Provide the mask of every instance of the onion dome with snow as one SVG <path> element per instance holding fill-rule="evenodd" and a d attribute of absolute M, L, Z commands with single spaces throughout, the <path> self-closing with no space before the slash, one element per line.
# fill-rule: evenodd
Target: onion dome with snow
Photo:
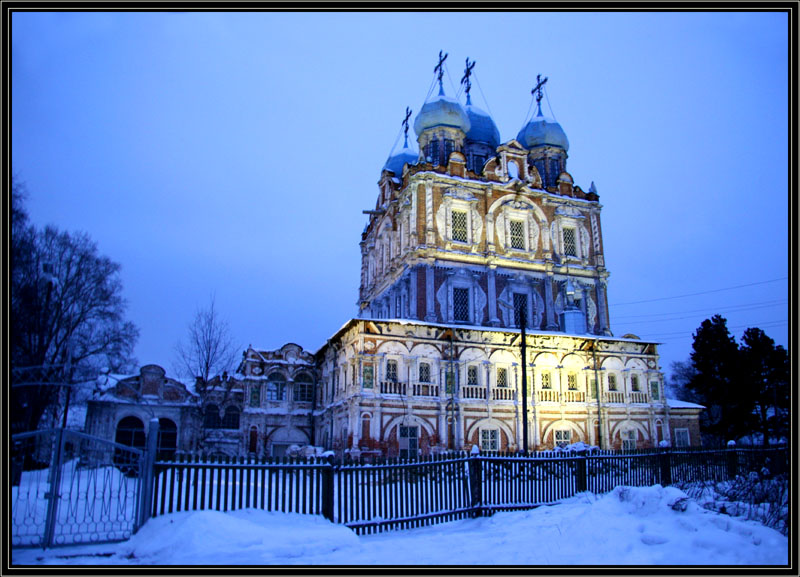
<path fill-rule="evenodd" d="M 407 141 L 404 148 L 397 152 L 391 155 L 384 165 L 383 170 L 388 170 L 392 172 L 397 176 L 402 176 L 403 168 L 405 164 L 413 165 L 417 163 L 419 158 L 418 153 L 408 148 Z"/>
<path fill-rule="evenodd" d="M 529 149 L 540 146 L 546 145 L 558 147 L 568 151 L 569 145 L 567 137 L 560 124 L 553 119 L 543 116 L 539 106 L 537 116 L 531 119 L 519 132 L 517 139 L 522 145 Z"/>
<path fill-rule="evenodd" d="M 470 128 L 470 120 L 461 104 L 456 99 L 448 97 L 440 90 L 439 95 L 433 100 L 426 102 L 417 116 L 414 123 L 414 130 L 418 137 L 427 129 L 443 126 L 455 128 L 467 133 Z"/>
<path fill-rule="evenodd" d="M 486 143 L 494 149 L 496 149 L 500 142 L 500 135 L 496 125 L 488 113 L 479 108 L 472 105 L 468 95 L 467 105 L 465 108 L 470 124 L 469 130 L 466 134 L 466 141 Z"/>

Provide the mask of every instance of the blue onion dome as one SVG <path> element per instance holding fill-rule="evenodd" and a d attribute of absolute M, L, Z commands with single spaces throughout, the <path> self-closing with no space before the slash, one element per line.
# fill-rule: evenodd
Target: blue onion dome
<path fill-rule="evenodd" d="M 539 146 L 545 145 L 556 146 L 568 151 L 569 145 L 567 137 L 564 131 L 558 122 L 551 118 L 544 117 L 539 109 L 537 116 L 530 120 L 519 132 L 517 139 L 522 145 L 529 149 Z"/>
<path fill-rule="evenodd" d="M 432 128 L 440 126 L 446 126 L 459 129 L 465 133 L 469 132 L 470 126 L 470 120 L 461 104 L 456 99 L 450 98 L 445 95 L 440 91 L 438 97 L 434 100 L 426 102 L 417 116 L 414 123 L 414 130 L 418 137 L 426 130 Z"/>
<path fill-rule="evenodd" d="M 465 108 L 470 124 L 470 128 L 466 135 L 466 141 L 486 143 L 494 149 L 496 149 L 500 142 L 500 135 L 495 123 L 488 113 L 479 108 L 472 105 L 469 100 Z"/>
<path fill-rule="evenodd" d="M 403 168 L 405 164 L 413 165 L 417 163 L 419 158 L 419 154 L 411 150 L 408 146 L 406 141 L 404 148 L 397 152 L 391 155 L 384 165 L 383 170 L 391 170 L 397 177 L 402 176 Z"/>

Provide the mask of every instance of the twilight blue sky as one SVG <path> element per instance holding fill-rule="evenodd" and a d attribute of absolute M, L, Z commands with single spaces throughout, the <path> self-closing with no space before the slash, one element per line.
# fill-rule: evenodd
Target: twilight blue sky
<path fill-rule="evenodd" d="M 788 18 L 777 13 L 14 13 L 12 23 L 12 168 L 29 187 L 28 209 L 34 222 L 89 232 L 104 253 L 121 264 L 129 318 L 141 328 L 137 360 L 171 369 L 175 346 L 198 308 L 213 294 L 239 345 L 276 348 L 291 340 L 314 352 L 344 323 L 355 315 L 360 266 L 359 239 L 367 218 L 361 211 L 374 207 L 380 170 L 398 138 L 405 107 L 420 110 L 431 83 L 439 49 L 449 53 L 446 93 L 455 94 L 466 57 L 477 61 L 472 102 L 492 113 L 504 142 L 516 137 L 529 112 L 536 73 L 548 76 L 546 107 L 564 127 L 570 142 L 568 170 L 584 190 L 595 181 L 602 206 L 612 331 L 661 342 L 662 368 L 689 357 L 693 331 L 714 312 L 724 315 L 737 340 L 748 326 L 760 326 L 779 343 L 788 346 Z"/>

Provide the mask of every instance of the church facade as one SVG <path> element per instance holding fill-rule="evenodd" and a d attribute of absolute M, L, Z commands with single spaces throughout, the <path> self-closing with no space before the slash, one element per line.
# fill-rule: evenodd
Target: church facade
<path fill-rule="evenodd" d="M 439 63 L 439 95 L 428 100 L 414 120 L 419 153 L 408 147 L 408 110 L 404 148 L 389 158 L 379 179 L 377 200 L 361 238 L 360 318 L 348 322 L 317 354 L 320 370 L 320 414 L 316 443 L 401 456 L 477 446 L 484 450 L 548 449 L 581 441 L 613 450 L 652 447 L 664 441 L 674 445 L 699 444 L 698 414 L 703 407 L 666 400 L 656 345 L 631 335 L 614 339 L 610 328 L 600 202 L 594 183 L 585 192 L 567 171 L 568 139 L 558 122 L 541 114 L 541 89 L 546 79 L 537 85 L 537 112 L 514 139 L 501 143 L 493 118 L 470 102 L 470 68 L 465 72 L 466 106 L 444 94 Z M 525 359 L 519 345 L 527 328 Z"/>
<path fill-rule="evenodd" d="M 350 320 L 314 354 L 290 343 L 273 352 L 248 347 L 235 374 L 216 378 L 204 395 L 187 389 L 169 414 L 157 415 L 176 424 L 171 447 L 231 455 L 283 455 L 293 445 L 312 445 L 335 451 L 406 457 L 477 447 L 484 451 L 542 450 L 582 442 L 610 449 L 700 445 L 699 405 L 667 399 L 656 344 L 631 335 L 613 337 L 607 301 L 609 273 L 605 267 L 601 206 L 594 182 L 584 191 L 567 170 L 569 140 L 559 123 L 541 113 L 542 88 L 547 79 L 536 78 L 536 112 L 513 139 L 503 142 L 491 116 L 470 102 L 470 61 L 463 79 L 467 104 L 446 95 L 441 82 L 444 58 L 439 57 L 439 93 L 426 101 L 413 123 L 418 149 L 408 147 L 410 111 L 406 110 L 404 147 L 390 156 L 380 174 L 376 202 L 360 240 L 362 262 L 357 317 Z M 121 388 L 94 402 L 92 425 L 120 438 L 118 417 L 127 420 L 122 437 L 144 438 L 130 430 L 134 418 L 144 420 L 129 403 L 120 410 L 108 395 L 128 399 Z M 151 380 L 169 384 L 162 369 L 150 367 L 140 378 L 124 383 L 129 390 Z M 167 402 L 153 397 L 151 406 Z"/>

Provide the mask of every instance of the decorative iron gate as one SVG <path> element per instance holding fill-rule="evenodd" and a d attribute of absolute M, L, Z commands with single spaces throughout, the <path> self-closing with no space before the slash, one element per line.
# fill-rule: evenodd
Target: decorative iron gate
<path fill-rule="evenodd" d="M 146 458 L 152 450 L 146 451 L 62 428 L 17 434 L 12 437 L 12 545 L 42 547 L 119 541 L 127 539 L 148 519 L 150 506 L 149 494 L 153 457 Z M 151 422 L 151 434 L 158 431 Z"/>

